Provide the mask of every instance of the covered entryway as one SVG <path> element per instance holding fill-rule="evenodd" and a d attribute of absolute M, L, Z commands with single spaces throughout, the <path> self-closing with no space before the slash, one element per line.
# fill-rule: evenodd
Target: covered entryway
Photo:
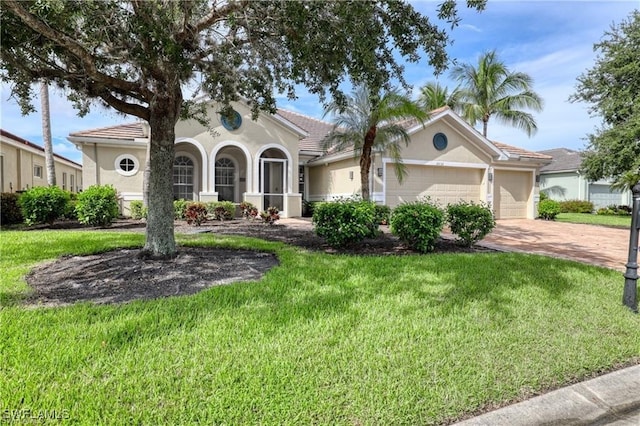
<path fill-rule="evenodd" d="M 494 177 L 494 212 L 497 219 L 528 218 L 528 210 L 532 187 L 532 181 L 533 177 L 530 171 L 525 172 L 508 170 L 495 170 Z"/>
<path fill-rule="evenodd" d="M 244 193 L 247 192 L 247 161 L 245 153 L 239 147 L 233 146 L 227 146 L 222 148 L 216 153 L 213 170 L 214 190 L 218 195 L 218 201 L 229 201 L 234 203 L 238 203 L 242 202 Z"/>
<path fill-rule="evenodd" d="M 199 200 L 199 193 L 203 187 L 203 181 L 202 177 L 203 169 L 203 159 L 201 153 L 198 148 L 189 142 L 180 142 L 176 144 L 173 171 L 173 194 L 175 200 L 181 199 L 186 200 Z"/>
<path fill-rule="evenodd" d="M 386 183 L 385 190 L 386 198 L 385 203 L 393 208 L 403 202 L 415 201 L 420 197 L 428 197 L 443 206 L 463 200 L 477 202 L 481 201 L 481 183 L 484 170 L 467 168 L 412 165 L 407 165 L 407 175 L 401 185 L 395 175 L 393 164 L 387 164 L 385 169 Z"/>

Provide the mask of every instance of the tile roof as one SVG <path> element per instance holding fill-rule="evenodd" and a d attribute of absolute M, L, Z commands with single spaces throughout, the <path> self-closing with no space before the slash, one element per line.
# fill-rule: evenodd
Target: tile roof
<path fill-rule="evenodd" d="M 25 145 L 43 152 L 44 154 L 44 148 L 39 145 L 22 138 L 7 131 L 3 129 L 0 129 L 0 135 L 8 138 Z M 76 165 L 82 168 L 82 165 L 72 160 L 58 154 L 54 153 L 54 157 L 67 161 Z"/>
<path fill-rule="evenodd" d="M 327 133 L 333 128 L 333 124 L 291 111 L 282 109 L 278 109 L 278 114 L 284 118 L 307 132 L 308 136 L 300 141 L 300 150 L 320 152 L 324 151 L 322 144 L 322 140 Z"/>
<path fill-rule="evenodd" d="M 506 152 L 511 155 L 538 160 L 551 160 L 552 157 L 543 153 L 536 152 L 530 151 L 517 147 L 499 142 L 495 141 L 491 141 L 495 146 L 501 150 Z"/>
<path fill-rule="evenodd" d="M 102 138 L 107 139 L 130 140 L 138 138 L 145 138 L 142 122 L 137 122 L 133 123 L 125 124 L 114 126 L 104 127 L 71 133 L 70 136 L 75 137 L 79 137 Z"/>
<path fill-rule="evenodd" d="M 582 162 L 582 156 L 580 152 L 566 148 L 557 148 L 553 149 L 540 151 L 542 153 L 552 157 L 552 161 L 540 169 L 541 173 L 547 172 L 570 171 L 575 171 L 579 170 Z"/>

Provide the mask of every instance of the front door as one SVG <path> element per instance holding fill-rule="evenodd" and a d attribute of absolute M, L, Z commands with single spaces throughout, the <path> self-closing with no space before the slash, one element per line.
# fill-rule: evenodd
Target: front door
<path fill-rule="evenodd" d="M 262 176 L 261 183 L 261 191 L 264 197 L 264 208 L 273 207 L 277 207 L 279 211 L 284 210 L 284 197 L 286 181 L 286 159 L 262 158 L 261 161 Z"/>

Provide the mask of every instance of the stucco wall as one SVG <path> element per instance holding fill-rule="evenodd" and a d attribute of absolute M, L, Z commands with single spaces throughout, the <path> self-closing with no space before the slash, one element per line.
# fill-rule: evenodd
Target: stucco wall
<path fill-rule="evenodd" d="M 586 183 L 577 172 L 562 172 L 564 173 L 544 174 L 540 175 L 540 190 L 546 193 L 551 198 L 558 201 L 581 199 L 586 199 Z"/>

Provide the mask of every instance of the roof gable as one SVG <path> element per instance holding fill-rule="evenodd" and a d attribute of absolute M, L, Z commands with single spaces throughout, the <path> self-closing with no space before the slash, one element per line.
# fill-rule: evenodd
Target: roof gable
<path fill-rule="evenodd" d="M 45 151 L 43 147 L 11 133 L 3 129 L 0 129 L 0 134 L 2 137 L 7 138 L 13 141 L 44 153 Z M 54 157 L 67 162 L 71 163 L 76 166 L 81 167 L 83 166 L 78 163 L 59 154 L 53 153 Z"/>
<path fill-rule="evenodd" d="M 540 151 L 540 154 L 546 155 L 551 158 L 551 162 L 540 169 L 540 173 L 545 173 L 565 171 L 576 171 L 580 169 L 582 161 L 582 156 L 581 152 L 566 148 L 557 148 L 553 149 Z"/>

